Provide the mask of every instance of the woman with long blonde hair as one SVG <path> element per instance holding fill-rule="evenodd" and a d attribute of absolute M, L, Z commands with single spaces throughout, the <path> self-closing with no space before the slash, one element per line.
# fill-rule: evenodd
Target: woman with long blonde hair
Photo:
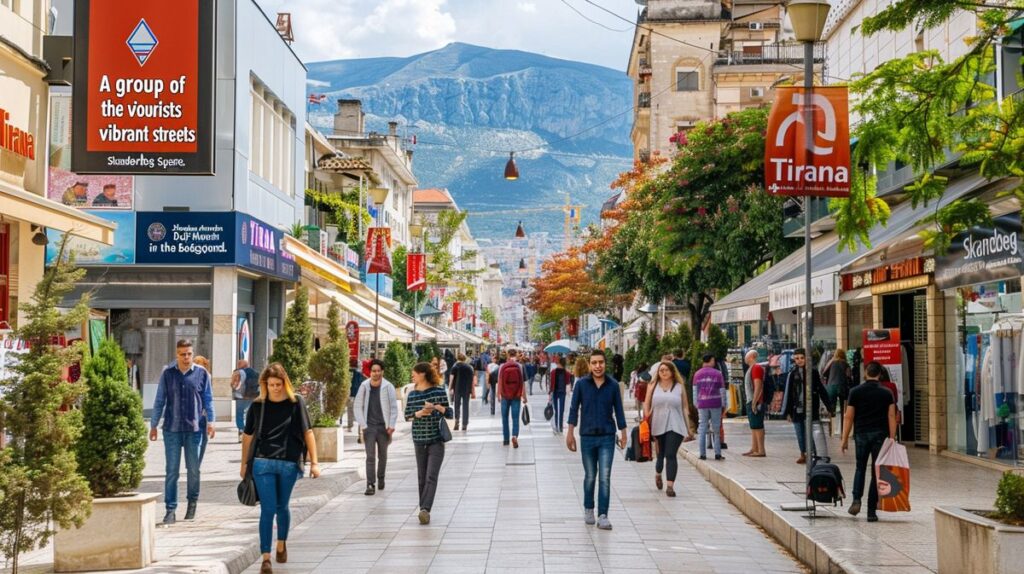
<path fill-rule="evenodd" d="M 290 524 L 290 499 L 295 483 L 303 474 L 302 456 L 307 453 L 311 462 L 310 476 L 317 479 L 320 475 L 315 442 L 308 412 L 302 398 L 296 394 L 284 367 L 279 363 L 272 363 L 260 375 L 260 394 L 248 411 L 242 444 L 241 476 L 245 478 L 251 447 L 254 448 L 252 473 L 259 495 L 261 512 L 259 524 L 260 546 L 262 557 L 261 574 L 272 574 L 270 553 L 275 517 L 278 531 L 276 559 L 280 564 L 287 561 L 286 543 Z"/>
<path fill-rule="evenodd" d="M 678 470 L 677 453 L 687 433 L 686 413 L 690 405 L 683 379 L 672 361 L 661 361 L 657 368 L 657 379 L 648 386 L 644 403 L 645 420 L 649 421 L 651 435 L 657 442 L 657 456 L 655 485 L 660 490 L 663 486 L 661 473 L 663 469 L 667 471 L 667 496 L 675 498 L 674 484 Z"/>

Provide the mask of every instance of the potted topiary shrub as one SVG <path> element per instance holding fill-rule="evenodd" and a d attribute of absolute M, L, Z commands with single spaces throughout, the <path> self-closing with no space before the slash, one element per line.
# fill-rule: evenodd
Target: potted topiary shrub
<path fill-rule="evenodd" d="M 311 406 L 311 414 L 319 461 L 326 462 L 336 462 L 341 460 L 343 449 L 343 436 L 338 422 L 348 402 L 351 379 L 351 373 L 349 367 L 349 351 L 347 342 L 342 336 L 340 325 L 340 309 L 336 301 L 332 301 L 328 311 L 328 331 L 327 344 L 321 347 L 311 358 L 309 364 L 309 373 L 311 378 L 318 383 L 316 404 Z"/>
<path fill-rule="evenodd" d="M 83 431 L 76 445 L 79 472 L 86 478 L 93 495 L 92 512 L 90 518 L 78 528 L 60 529 L 56 535 L 54 547 L 54 567 L 56 572 L 72 572 L 117 569 L 142 568 L 153 562 L 155 554 L 156 501 L 158 493 L 141 494 L 132 492 L 141 484 L 145 462 L 144 457 L 148 442 L 141 398 L 129 385 L 127 366 L 123 352 L 113 340 L 106 338 L 84 366 L 83 377 L 88 386 L 82 405 Z"/>
<path fill-rule="evenodd" d="M 386 348 L 383 360 L 384 364 L 384 378 L 391 382 L 396 388 L 401 408 L 403 413 L 408 389 L 402 389 L 410 382 L 411 372 L 415 359 L 405 345 L 397 341 L 391 341 Z"/>
<path fill-rule="evenodd" d="M 1019 471 L 1007 471 L 999 482 L 994 511 L 974 510 L 951 507 L 936 507 L 935 514 L 939 574 L 967 572 L 978 574 L 1005 574 L 1020 572 L 1024 559 L 1024 475 Z"/>

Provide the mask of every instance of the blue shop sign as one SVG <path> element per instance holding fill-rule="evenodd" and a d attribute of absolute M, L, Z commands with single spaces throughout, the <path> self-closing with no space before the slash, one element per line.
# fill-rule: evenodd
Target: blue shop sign
<path fill-rule="evenodd" d="M 293 257 L 281 248 L 284 233 L 253 217 L 237 212 L 138 212 L 137 217 L 136 264 L 174 265 L 235 265 L 256 271 L 262 274 L 292 281 L 298 279 L 298 269 Z"/>

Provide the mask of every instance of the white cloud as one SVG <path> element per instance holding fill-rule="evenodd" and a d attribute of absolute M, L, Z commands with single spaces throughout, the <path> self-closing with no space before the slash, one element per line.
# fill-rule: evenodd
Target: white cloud
<path fill-rule="evenodd" d="M 307 78 L 306 82 L 308 86 L 317 87 L 330 87 L 330 82 L 323 81 L 317 80 L 311 78 Z"/>
<path fill-rule="evenodd" d="M 524 50 L 561 58 L 588 62 L 623 69 L 627 60 L 632 32 L 616 33 L 598 27 L 582 18 L 560 2 L 525 0 L 256 0 L 272 19 L 277 12 L 292 12 L 296 52 L 305 61 L 392 56 L 408 56 L 436 49 L 455 41 L 495 48 Z M 606 0 L 602 3 L 631 21 L 635 18 L 635 3 L 624 0 Z M 602 22 L 615 20 L 578 0 L 568 0 L 578 9 Z"/>

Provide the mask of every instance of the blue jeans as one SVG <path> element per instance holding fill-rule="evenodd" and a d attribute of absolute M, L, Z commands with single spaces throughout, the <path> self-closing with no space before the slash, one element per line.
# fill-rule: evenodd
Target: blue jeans
<path fill-rule="evenodd" d="M 590 436 L 586 435 L 580 437 L 580 448 L 585 472 L 584 483 L 584 509 L 594 509 L 594 499 L 595 479 L 598 483 L 598 497 L 597 512 L 598 516 L 607 515 L 610 502 L 610 478 L 615 449 L 615 434 Z"/>
<path fill-rule="evenodd" d="M 301 476 L 301 471 L 296 462 L 276 459 L 256 458 L 253 464 L 254 481 L 260 498 L 260 514 L 259 529 L 261 553 L 270 553 L 272 544 L 274 519 L 276 514 L 278 533 L 277 539 L 281 541 L 287 540 L 290 523 L 290 511 L 289 506 L 291 494 L 296 482 Z"/>
<path fill-rule="evenodd" d="M 511 436 L 518 437 L 520 421 L 520 413 L 522 403 L 520 399 L 511 400 L 505 399 L 501 399 L 501 406 L 503 438 L 504 443 L 508 443 L 510 439 L 509 416 L 511 411 L 512 425 Z"/>
<path fill-rule="evenodd" d="M 720 434 L 722 410 L 719 406 L 714 408 L 699 408 L 699 431 L 698 436 L 700 457 L 705 457 L 707 448 L 706 437 L 710 426 L 710 433 L 716 457 L 721 455 L 721 439 Z"/>
<path fill-rule="evenodd" d="M 793 421 L 793 426 L 796 434 L 801 455 L 805 455 L 807 453 L 806 444 L 805 428 L 804 421 Z"/>
<path fill-rule="evenodd" d="M 876 514 L 878 499 L 875 464 L 881 448 L 888 435 L 887 431 L 867 431 L 869 432 L 854 433 L 854 439 L 856 451 L 856 467 L 853 488 L 853 496 L 854 500 L 860 500 L 863 494 L 869 455 L 871 458 L 871 481 L 868 496 L 868 515 L 872 516 Z"/>
<path fill-rule="evenodd" d="M 248 410 L 252 403 L 252 399 L 238 399 L 234 399 L 235 407 L 235 424 L 239 432 L 243 432 L 245 425 L 245 418 Z"/>
<path fill-rule="evenodd" d="M 563 427 L 566 395 L 563 393 L 556 393 L 552 395 L 552 404 L 556 421 L 556 427 L 559 432 L 563 432 Z"/>
<path fill-rule="evenodd" d="M 487 371 L 477 371 L 476 374 L 477 381 L 482 387 L 482 403 L 485 404 L 488 402 L 488 394 Z"/>
<path fill-rule="evenodd" d="M 176 510 L 178 499 L 178 482 L 182 450 L 184 450 L 187 476 L 187 501 L 194 502 L 198 500 L 200 489 L 200 461 L 201 433 L 188 431 L 184 432 L 175 432 L 163 431 L 166 467 L 165 486 L 165 506 L 168 511 Z"/>

